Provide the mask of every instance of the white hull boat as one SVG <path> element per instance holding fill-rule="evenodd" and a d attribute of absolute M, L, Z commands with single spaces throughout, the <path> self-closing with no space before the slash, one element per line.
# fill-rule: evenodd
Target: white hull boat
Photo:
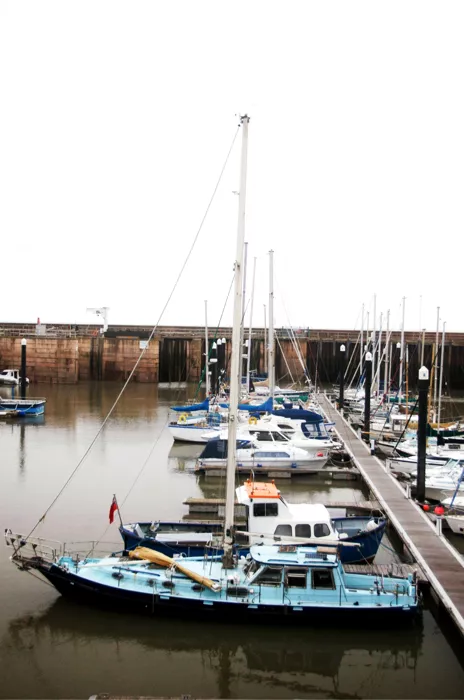
<path fill-rule="evenodd" d="M 450 528 L 454 534 L 464 535 L 464 515 L 460 515 L 456 514 L 457 515 L 446 515 L 446 520 Z"/>
<path fill-rule="evenodd" d="M 20 375 L 19 370 L 15 369 L 4 369 L 0 374 L 0 385 L 6 385 L 15 386 L 19 385 L 20 381 Z M 26 378 L 26 384 L 29 384 L 29 380 L 30 379 Z"/>
<path fill-rule="evenodd" d="M 203 444 L 220 433 L 221 429 L 220 427 L 213 427 L 205 425 L 191 425 L 186 423 L 184 424 L 172 424 L 168 426 L 171 435 L 174 441 Z"/>
<path fill-rule="evenodd" d="M 329 458 L 328 449 L 320 448 L 316 451 L 310 452 L 293 446 L 288 442 L 283 444 L 267 443 L 260 443 L 248 439 L 244 440 L 237 439 L 236 464 L 237 469 L 282 468 L 294 468 L 303 467 L 318 470 L 326 464 Z M 227 440 L 225 435 L 220 435 L 222 437 L 209 440 L 197 462 L 197 470 L 204 467 L 225 468 L 227 464 Z"/>

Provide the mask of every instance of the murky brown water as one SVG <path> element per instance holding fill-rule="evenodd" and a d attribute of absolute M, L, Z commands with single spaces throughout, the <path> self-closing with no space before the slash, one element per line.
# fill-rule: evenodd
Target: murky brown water
<path fill-rule="evenodd" d="M 61 599 L 54 589 L 10 565 L 8 548 L 0 547 L 0 698 L 84 698 L 98 692 L 166 696 L 274 698 L 311 697 L 358 698 L 462 698 L 464 685 L 464 670 L 457 650 L 426 608 L 415 626 L 402 631 L 285 629 L 274 627 L 219 625 L 143 618 L 91 609 Z M 221 496 L 221 479 L 202 480 L 192 472 L 197 447 L 173 444 L 165 428 L 170 404 L 184 401 L 193 390 L 164 390 L 152 385 L 131 385 L 85 463 L 35 534 L 66 541 L 102 539 L 120 544 L 116 523 L 108 529 L 108 511 L 113 493 L 118 494 L 124 521 L 133 518 L 180 518 L 187 512 L 181 502 L 189 496 Z M 0 509 L 2 526 L 28 533 L 45 511 L 82 456 L 119 391 L 121 385 L 89 383 L 76 386 L 40 386 L 48 400 L 45 417 L 21 423 L 0 423 Z M 362 500 L 361 486 L 352 482 L 318 482 L 302 479 L 279 485 L 291 500 Z M 394 555 L 385 547 L 378 555 L 383 561 Z"/>

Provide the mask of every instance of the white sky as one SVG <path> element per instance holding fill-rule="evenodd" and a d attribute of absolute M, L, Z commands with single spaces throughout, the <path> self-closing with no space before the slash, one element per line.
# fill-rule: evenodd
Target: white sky
<path fill-rule="evenodd" d="M 0 1 L 0 225 L 2 248 L 0 321 L 84 322 L 98 320 L 85 312 L 87 306 L 110 306 L 110 323 L 155 323 L 200 223 L 238 123 L 236 114 L 247 111 L 251 115 L 246 226 L 250 258 L 258 256 L 255 325 L 261 325 L 268 292 L 267 251 L 275 249 L 277 327 L 288 323 L 283 303 L 294 326 L 358 328 L 361 304 L 371 305 L 377 292 L 377 311 L 391 309 L 393 326 L 399 327 L 401 297 L 407 296 L 406 328 L 435 330 L 437 305 L 449 330 L 462 330 L 464 127 L 464 3 L 460 2 L 352 2 L 191 1 Z M 185 325 L 203 323 L 205 298 L 209 300 L 210 325 L 217 323 L 231 279 L 235 247 L 240 140 L 231 160 L 191 260 L 162 323 Z M 223 321 L 231 322 L 230 304 Z"/>

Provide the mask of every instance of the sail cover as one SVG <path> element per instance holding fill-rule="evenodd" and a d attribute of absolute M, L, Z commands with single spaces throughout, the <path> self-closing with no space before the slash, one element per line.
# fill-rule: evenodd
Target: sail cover
<path fill-rule="evenodd" d="M 292 419 L 297 420 L 301 420 L 305 423 L 319 423 L 323 422 L 323 417 L 319 414 L 315 412 L 301 409 L 282 409 L 278 410 L 273 410 L 272 414 L 279 417 Z"/>
<path fill-rule="evenodd" d="M 171 410 L 178 412 L 184 412 L 186 413 L 198 411 L 209 411 L 209 397 L 202 402 L 203 403 L 183 406 L 171 406 Z"/>

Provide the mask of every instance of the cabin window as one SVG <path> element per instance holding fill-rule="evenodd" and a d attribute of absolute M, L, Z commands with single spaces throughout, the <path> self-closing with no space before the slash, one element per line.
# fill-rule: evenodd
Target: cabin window
<path fill-rule="evenodd" d="M 267 516 L 274 517 L 278 516 L 278 503 L 253 503 L 253 515 L 256 517 Z"/>
<path fill-rule="evenodd" d="M 292 536 L 292 526 L 289 524 L 281 524 L 276 527 L 274 534 L 276 535 L 285 536 Z"/>
<path fill-rule="evenodd" d="M 278 424 L 277 428 L 278 427 L 281 430 L 285 431 L 287 433 L 291 434 L 295 432 L 295 430 L 289 426 L 284 424 Z"/>
<path fill-rule="evenodd" d="M 250 431 L 253 435 L 256 438 L 261 442 L 268 441 L 272 441 L 272 437 L 269 431 Z"/>
<path fill-rule="evenodd" d="M 288 438 L 284 435 L 281 433 L 272 433 L 273 437 L 275 441 L 282 441 L 287 442 L 288 440 Z"/>
<path fill-rule="evenodd" d="M 255 583 L 262 585 L 269 585 L 278 586 L 281 584 L 282 572 L 282 567 L 266 567 L 262 573 L 256 578 Z"/>
<path fill-rule="evenodd" d="M 295 536 L 298 537 L 307 538 L 311 538 L 311 526 L 308 524 L 297 524 L 295 527 Z"/>
<path fill-rule="evenodd" d="M 286 569 L 285 582 L 286 586 L 290 588 L 306 588 L 307 582 L 307 569 L 299 567 L 294 567 Z"/>
<path fill-rule="evenodd" d="M 325 523 L 318 523 L 314 525 L 314 536 L 317 537 L 322 537 L 330 535 L 330 530 L 327 524 Z"/>
<path fill-rule="evenodd" d="M 334 577 L 333 576 L 333 571 L 330 569 L 317 568 L 312 570 L 311 574 L 312 582 L 312 589 L 335 589 Z"/>

